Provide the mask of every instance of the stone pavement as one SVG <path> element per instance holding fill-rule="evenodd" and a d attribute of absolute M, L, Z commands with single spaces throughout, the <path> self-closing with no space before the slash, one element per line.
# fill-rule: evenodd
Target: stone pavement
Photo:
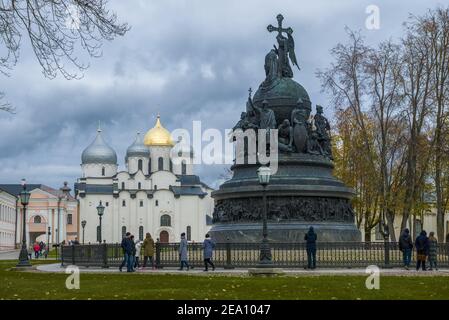
<path fill-rule="evenodd" d="M 229 270 L 218 268 L 214 271 L 204 272 L 201 268 L 197 268 L 186 271 L 180 271 L 175 268 L 166 268 L 162 269 L 154 270 L 151 269 L 139 270 L 129 275 L 140 274 L 154 275 L 157 274 L 176 274 L 204 276 L 218 275 L 239 276 L 248 276 L 248 269 L 231 269 Z M 368 275 L 365 269 L 318 269 L 314 270 L 296 269 L 283 269 L 286 276 L 308 276 L 325 275 L 329 276 L 360 275 Z M 449 269 L 441 269 L 437 271 L 425 271 L 407 270 L 395 268 L 396 269 L 380 269 L 380 274 L 388 276 L 449 276 Z M 116 274 L 121 272 L 116 268 L 106 268 L 106 269 L 95 267 L 80 267 L 80 273 L 103 273 Z M 36 269 L 41 272 L 53 272 L 65 273 L 65 267 L 63 267 L 59 264 L 49 264 L 36 266 Z M 127 274 L 124 270 L 123 274 Z"/>
<path fill-rule="evenodd" d="M 11 251 L 0 251 L 0 260 L 11 260 L 18 259 L 20 251 L 21 250 L 13 250 Z"/>

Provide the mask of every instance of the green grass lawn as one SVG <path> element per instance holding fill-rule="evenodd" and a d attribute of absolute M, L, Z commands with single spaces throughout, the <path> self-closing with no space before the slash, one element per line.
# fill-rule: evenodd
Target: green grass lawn
<path fill-rule="evenodd" d="M 264 277 L 234 276 L 154 275 L 134 274 L 80 274 L 80 290 L 68 290 L 65 286 L 65 282 L 68 275 L 62 274 L 12 271 L 8 269 L 15 265 L 17 261 L 0 261 L 0 299 L 449 299 L 449 277 L 414 277 L 382 276 L 380 282 L 380 290 L 366 290 L 365 285 L 366 276 L 281 276 L 268 278 Z M 32 264 L 47 263 L 52 261 L 36 261 Z"/>

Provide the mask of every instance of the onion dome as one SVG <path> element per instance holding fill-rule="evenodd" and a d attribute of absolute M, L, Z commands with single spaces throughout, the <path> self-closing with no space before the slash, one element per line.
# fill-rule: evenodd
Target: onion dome
<path fill-rule="evenodd" d="M 101 133 L 101 129 L 97 129 L 97 135 L 95 139 L 82 153 L 81 159 L 83 164 L 112 164 L 117 165 L 117 157 L 116 153 L 104 140 Z"/>
<path fill-rule="evenodd" d="M 158 114 L 157 119 L 155 126 L 146 133 L 144 139 L 144 145 L 147 146 L 168 146 L 172 147 L 174 144 L 169 131 L 163 127 L 160 121 L 160 117 Z"/>
<path fill-rule="evenodd" d="M 126 160 L 131 157 L 144 157 L 148 158 L 150 155 L 150 151 L 148 147 L 144 145 L 142 138 L 140 134 L 138 132 L 135 140 L 133 144 L 128 147 L 126 154 Z"/>

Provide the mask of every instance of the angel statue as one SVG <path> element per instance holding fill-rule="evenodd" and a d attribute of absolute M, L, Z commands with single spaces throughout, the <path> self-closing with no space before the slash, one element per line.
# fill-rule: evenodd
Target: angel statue
<path fill-rule="evenodd" d="M 267 77 L 270 75 L 272 75 L 274 70 L 272 70 L 274 66 L 277 68 L 277 76 L 281 78 L 286 77 L 293 78 L 293 73 L 292 69 L 290 65 L 290 61 L 300 70 L 295 53 L 294 48 L 295 47 L 294 40 L 292 36 L 293 31 L 292 28 L 283 28 L 282 25 L 283 17 L 280 13 L 277 17 L 278 23 L 278 28 L 270 25 L 266 28 L 270 32 L 276 31 L 279 33 L 276 37 L 278 43 L 278 47 L 274 46 L 274 50 L 270 51 L 266 58 L 265 69 Z M 273 52 L 277 55 L 278 60 L 276 64 L 272 63 L 267 63 L 273 61 Z M 283 33 L 287 33 L 287 37 L 284 36 Z"/>

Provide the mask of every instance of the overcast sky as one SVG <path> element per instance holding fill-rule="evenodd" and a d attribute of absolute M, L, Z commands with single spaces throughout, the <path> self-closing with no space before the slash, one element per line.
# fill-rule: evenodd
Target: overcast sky
<path fill-rule="evenodd" d="M 295 71 L 295 80 L 302 84 L 309 93 L 313 105 L 320 104 L 324 106 L 326 115 L 332 118 L 332 107 L 327 96 L 320 92 L 320 84 L 315 75 L 317 69 L 327 67 L 331 61 L 329 50 L 338 42 L 346 41 L 345 26 L 362 31 L 368 43 L 373 44 L 388 38 L 397 39 L 402 33 L 402 24 L 410 13 L 420 14 L 447 1 L 419 0 L 396 1 L 330 0 L 254 1 L 134 0 L 111 0 L 109 4 L 122 21 L 131 24 L 131 30 L 124 37 L 104 44 L 102 58 L 86 60 L 91 66 L 80 80 L 67 81 L 61 76 L 51 80 L 45 78 L 25 41 L 19 62 L 9 78 L 0 77 L 0 87 L 7 95 L 7 100 L 18 109 L 15 115 L 0 112 L 0 183 L 19 183 L 24 176 L 31 183 L 40 183 L 59 188 L 65 180 L 72 185 L 81 174 L 81 152 L 95 138 L 97 122 L 101 120 L 104 137 L 117 152 L 120 168 L 125 170 L 124 159 L 126 149 L 133 141 L 137 131 L 146 133 L 154 124 L 158 112 L 166 129 L 185 128 L 191 130 L 193 120 L 201 120 L 203 128 L 231 129 L 244 109 L 249 86 L 256 89 L 264 78 L 264 57 L 275 42 L 275 35 L 267 32 L 267 24 L 276 25 L 276 14 L 284 14 L 284 26 L 293 28 L 297 55 L 302 71 Z M 195 169 L 204 182 L 216 187 L 224 166 L 203 165 Z M 366 7 L 373 4 L 380 8 L 380 30 L 365 29 Z"/>

